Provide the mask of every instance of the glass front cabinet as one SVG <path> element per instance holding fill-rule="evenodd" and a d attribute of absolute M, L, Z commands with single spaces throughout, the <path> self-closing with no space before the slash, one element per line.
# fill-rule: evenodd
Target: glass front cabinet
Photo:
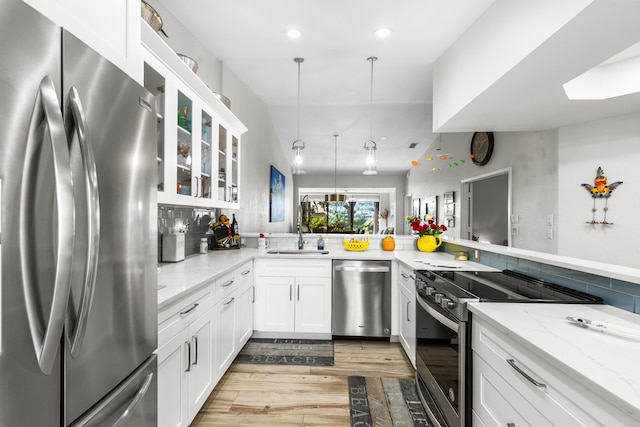
<path fill-rule="evenodd" d="M 144 49 L 144 86 L 156 96 L 157 118 L 157 181 L 158 203 L 204 207 L 239 208 L 240 196 L 240 136 L 248 129 L 213 94 L 180 60 L 172 51 L 168 57 L 161 56 L 155 51 Z"/>

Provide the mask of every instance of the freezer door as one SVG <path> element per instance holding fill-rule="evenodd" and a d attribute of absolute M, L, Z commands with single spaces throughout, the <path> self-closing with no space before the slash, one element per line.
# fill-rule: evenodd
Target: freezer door
<path fill-rule="evenodd" d="M 0 290 L 0 426 L 60 426 L 60 367 L 59 346 L 61 335 L 61 322 L 56 327 L 50 322 L 56 272 L 56 253 L 58 225 L 55 202 L 54 173 L 50 119 L 56 118 L 44 116 L 43 99 L 40 85 L 46 75 L 51 78 L 47 89 L 54 87 L 55 96 L 45 96 L 49 109 L 57 108 L 61 126 L 59 99 L 61 90 L 60 29 L 21 1 L 0 0 L 0 120 L 0 178 L 2 182 L 2 242 Z M 34 269 L 28 272 L 33 280 L 27 290 L 31 292 L 30 309 L 27 308 L 20 256 L 21 224 L 20 203 L 27 142 L 34 106 L 36 106 L 34 127 L 30 145 L 33 149 L 33 163 L 28 166 L 34 187 L 28 193 L 32 211 L 23 213 L 22 224 L 30 229 L 37 238 L 27 242 L 22 249 Z M 47 348 L 53 356 L 40 357 L 46 331 L 50 331 Z M 38 359 L 46 362 L 48 375 L 43 374 Z M 29 327 L 28 311 L 30 312 L 34 328 Z"/>
<path fill-rule="evenodd" d="M 102 427 L 106 426 L 119 427 L 157 427 L 157 356 L 154 354 L 137 370 L 83 416 L 71 425 L 71 427 Z"/>
<path fill-rule="evenodd" d="M 71 294 L 65 332 L 65 424 L 71 423 L 99 401 L 142 364 L 157 347 L 157 254 L 156 153 L 155 97 L 68 32 L 63 32 L 63 112 L 69 141 L 76 209 L 75 224 L 76 234 Z"/>

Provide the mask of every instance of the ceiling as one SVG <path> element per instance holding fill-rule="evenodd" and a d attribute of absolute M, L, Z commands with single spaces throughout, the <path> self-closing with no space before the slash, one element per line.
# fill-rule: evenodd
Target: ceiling
<path fill-rule="evenodd" d="M 362 174 L 365 159 L 364 142 L 371 138 L 376 142 L 379 174 L 404 174 L 438 137 L 433 132 L 471 132 L 477 130 L 543 130 L 640 111 L 640 60 L 638 49 L 619 54 L 640 41 L 639 4 L 638 0 L 537 0 L 533 2 L 506 0 L 404 0 L 400 2 L 377 0 L 157 0 L 266 104 L 272 121 L 290 164 L 293 160 L 292 144 L 299 136 L 305 142 L 304 159 L 307 174 L 334 174 L 334 150 L 337 146 L 337 168 L 340 175 Z M 433 72 L 440 72 L 436 91 L 448 98 L 440 105 L 433 125 Z M 382 27 L 393 29 L 389 38 L 378 39 L 373 32 Z M 299 39 L 289 39 L 284 32 L 293 27 L 304 32 Z M 300 104 L 298 109 L 298 66 L 293 60 L 297 57 L 305 58 L 300 67 Z M 588 91 L 615 93 L 607 99 L 596 100 Z M 370 56 L 379 57 L 373 64 L 373 86 Z"/>
<path fill-rule="evenodd" d="M 291 145 L 297 138 L 298 108 L 298 66 L 294 61 L 295 56 L 305 58 L 300 67 L 300 138 L 305 142 L 304 163 L 307 174 L 333 174 L 335 139 L 337 133 L 338 158 L 337 165 L 340 174 L 361 174 L 364 167 L 364 143 L 371 135 L 377 146 L 378 170 L 380 174 L 402 174 L 411 167 L 411 161 L 420 157 L 436 137 L 432 132 L 432 64 L 486 9 L 494 0 L 404 0 L 400 3 L 383 0 L 159 0 L 216 58 L 224 62 L 267 106 L 277 134 L 290 161 L 293 159 Z M 383 40 L 375 36 L 374 31 L 382 27 L 392 28 L 392 34 Z M 300 29 L 303 33 L 299 39 L 289 39 L 284 32 L 291 28 Z M 371 56 L 379 57 L 373 66 L 373 91 L 371 91 Z"/>

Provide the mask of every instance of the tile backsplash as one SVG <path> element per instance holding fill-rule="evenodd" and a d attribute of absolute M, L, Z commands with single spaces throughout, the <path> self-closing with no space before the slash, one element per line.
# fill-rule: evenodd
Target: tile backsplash
<path fill-rule="evenodd" d="M 185 236 L 185 256 L 191 255 L 199 252 L 199 247 L 200 239 L 206 236 L 209 226 L 210 219 L 214 219 L 218 217 L 219 213 L 219 209 L 206 209 L 189 207 L 158 204 L 158 262 L 161 262 L 162 252 L 162 234 L 180 232 L 184 232 Z"/>

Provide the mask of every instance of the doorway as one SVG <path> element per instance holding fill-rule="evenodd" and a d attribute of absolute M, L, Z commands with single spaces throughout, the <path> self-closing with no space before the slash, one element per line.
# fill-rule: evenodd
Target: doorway
<path fill-rule="evenodd" d="M 512 246 L 509 222 L 511 210 L 511 168 L 506 168 L 461 181 L 461 195 L 462 221 L 461 238 L 476 241 L 506 246 Z"/>

